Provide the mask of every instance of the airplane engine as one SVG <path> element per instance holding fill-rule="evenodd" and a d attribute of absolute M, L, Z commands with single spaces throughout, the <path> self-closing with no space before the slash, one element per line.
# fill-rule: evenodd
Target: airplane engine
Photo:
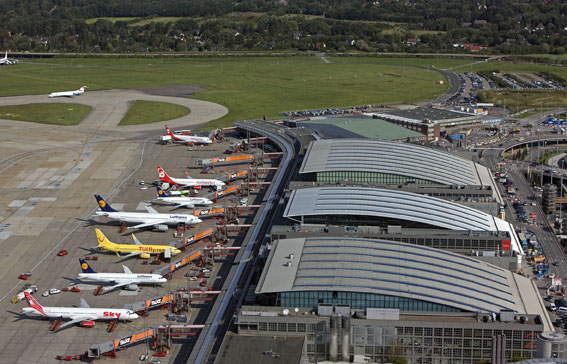
<path fill-rule="evenodd" d="M 81 327 L 84 327 L 91 328 L 95 327 L 95 322 L 93 321 L 82 321 L 80 324 Z"/>
<path fill-rule="evenodd" d="M 143 259 L 148 259 L 150 258 L 150 254 L 148 253 L 143 253 L 145 254 L 141 254 L 140 257 Z"/>
<path fill-rule="evenodd" d="M 167 232 L 168 230 L 168 226 L 163 224 L 159 224 L 152 227 L 153 232 L 154 231 L 161 232 Z"/>
<path fill-rule="evenodd" d="M 134 284 L 130 284 L 130 285 L 125 286 L 126 290 L 132 291 L 136 291 L 138 289 L 138 285 Z"/>

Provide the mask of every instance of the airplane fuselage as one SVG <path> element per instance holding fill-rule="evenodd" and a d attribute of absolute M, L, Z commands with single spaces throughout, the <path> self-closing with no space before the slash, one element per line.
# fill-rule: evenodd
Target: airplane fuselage
<path fill-rule="evenodd" d="M 98 246 L 103 250 L 114 252 L 127 253 L 137 253 L 141 252 L 149 254 L 162 254 L 167 250 L 171 250 L 172 254 L 177 254 L 181 252 L 180 250 L 172 246 L 164 245 L 148 245 L 126 244 L 118 244 L 112 243 L 112 245 Z"/>
<path fill-rule="evenodd" d="M 63 307 L 42 307 L 44 315 L 32 307 L 23 307 L 22 312 L 27 315 L 36 315 L 59 319 L 72 319 L 75 317 L 88 317 L 94 320 L 112 320 L 116 319 L 121 320 L 133 320 L 138 318 L 137 314 L 129 310 L 125 309 L 99 308 L 85 308 Z"/>
<path fill-rule="evenodd" d="M 179 197 L 172 196 L 168 197 L 157 197 L 157 200 L 161 201 L 165 203 L 183 205 L 187 204 L 200 205 L 211 205 L 213 202 L 210 200 L 205 198 L 189 197 Z"/>
<path fill-rule="evenodd" d="M 178 186 L 189 187 L 199 186 L 203 187 L 216 187 L 217 189 L 225 185 L 225 183 L 219 180 L 215 179 L 197 179 L 189 178 L 185 179 L 181 178 L 174 178 L 170 177 L 171 181 Z"/>
<path fill-rule="evenodd" d="M 103 282 L 112 282 L 116 283 L 125 282 L 134 282 L 137 284 L 159 284 L 167 282 L 167 279 L 162 276 L 158 274 L 145 274 L 109 273 L 80 273 L 78 276 L 79 279 L 84 280 L 89 280 Z M 168 248 L 172 250 L 172 247 Z"/>
<path fill-rule="evenodd" d="M 191 224 L 196 224 L 203 221 L 191 215 L 175 214 L 136 213 L 132 212 L 115 212 L 97 211 L 96 214 L 100 216 L 106 216 L 111 219 L 131 223 L 150 223 L 153 219 L 157 224 L 176 225 L 180 223 Z"/>

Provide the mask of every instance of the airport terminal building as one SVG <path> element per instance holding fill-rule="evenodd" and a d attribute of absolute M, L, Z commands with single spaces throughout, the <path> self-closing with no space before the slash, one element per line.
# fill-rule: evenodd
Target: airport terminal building
<path fill-rule="evenodd" d="M 503 202 L 493 177 L 489 169 L 472 161 L 435 149 L 412 144 L 368 139 L 334 139 L 313 141 L 309 146 L 299 172 L 302 181 L 323 184 L 345 184 L 352 183 L 384 186 L 388 188 L 415 189 L 417 193 L 421 193 L 452 200 L 460 199 L 499 203 Z"/>
<path fill-rule="evenodd" d="M 537 288 L 529 279 L 476 259 L 437 249 L 383 240 L 320 237 L 278 240 L 274 243 L 266 259 L 266 263 L 255 289 L 256 301 L 242 307 L 237 318 L 238 333 L 242 335 L 283 337 L 305 337 L 302 349 L 312 363 L 318 360 L 347 361 L 363 357 L 371 362 L 386 363 L 393 357 L 405 357 L 410 363 L 476 363 L 480 361 L 491 361 L 495 356 L 508 360 L 516 357 L 535 358 L 538 334 L 551 328 L 543 303 L 537 294 Z"/>

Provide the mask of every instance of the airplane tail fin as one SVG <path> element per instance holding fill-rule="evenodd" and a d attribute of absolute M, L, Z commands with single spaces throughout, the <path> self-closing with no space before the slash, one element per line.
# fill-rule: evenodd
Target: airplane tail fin
<path fill-rule="evenodd" d="M 157 196 L 160 197 L 171 197 L 166 193 L 168 192 L 164 191 L 159 185 L 157 187 L 156 185 L 157 192 Z"/>
<path fill-rule="evenodd" d="M 26 292 L 24 292 L 25 297 L 29 306 L 37 311 L 43 315 L 46 316 L 46 315 L 42 306 L 32 297 L 30 293 Z"/>
<path fill-rule="evenodd" d="M 116 212 L 118 211 L 114 209 L 99 195 L 94 195 L 96 199 L 101 210 L 107 212 Z"/>
<path fill-rule="evenodd" d="M 96 271 L 94 271 L 84 259 L 80 258 L 79 260 L 81 265 L 81 270 L 82 268 L 83 273 L 96 273 Z"/>
<path fill-rule="evenodd" d="M 158 172 L 158 174 L 160 181 L 165 182 L 171 184 L 175 184 L 173 181 L 164 170 L 161 166 L 157 166 Z"/>
<path fill-rule="evenodd" d="M 105 248 L 109 247 L 111 245 L 115 243 L 110 242 L 106 236 L 104 235 L 100 229 L 96 228 L 95 230 L 97 237 L 98 243 L 98 247 Z"/>
<path fill-rule="evenodd" d="M 173 132 L 169 129 L 167 125 L 165 125 L 165 128 L 168 134 L 173 137 Z"/>

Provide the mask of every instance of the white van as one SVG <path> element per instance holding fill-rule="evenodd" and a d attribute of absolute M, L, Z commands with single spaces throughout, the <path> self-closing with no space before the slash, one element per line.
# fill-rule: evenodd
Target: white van
<path fill-rule="evenodd" d="M 558 315 L 563 316 L 567 316 L 567 307 L 559 307 L 556 311 Z"/>
<path fill-rule="evenodd" d="M 556 305 L 554 304 L 556 303 L 551 302 L 549 307 L 550 311 L 555 312 L 557 309 Z"/>

